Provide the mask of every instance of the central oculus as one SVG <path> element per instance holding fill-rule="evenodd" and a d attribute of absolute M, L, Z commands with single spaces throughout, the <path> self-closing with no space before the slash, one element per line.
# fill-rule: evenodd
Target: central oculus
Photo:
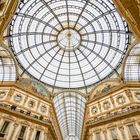
<path fill-rule="evenodd" d="M 58 35 L 57 39 L 58 45 L 60 48 L 66 51 L 72 51 L 77 49 L 80 45 L 81 39 L 80 34 L 76 31 L 72 29 L 66 29 L 62 31 L 58 34 Z"/>

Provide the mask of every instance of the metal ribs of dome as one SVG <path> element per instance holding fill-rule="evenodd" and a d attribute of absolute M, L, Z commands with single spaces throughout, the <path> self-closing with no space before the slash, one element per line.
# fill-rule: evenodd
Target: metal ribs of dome
<path fill-rule="evenodd" d="M 127 48 L 128 40 L 128 29 L 127 24 L 124 20 L 118 13 L 116 9 L 111 0 L 50 0 L 23 0 L 20 4 L 11 22 L 10 27 L 10 42 L 15 55 L 18 61 L 21 65 L 24 70 L 29 74 L 40 81 L 52 86 L 56 87 L 67 88 L 75 88 L 86 87 L 90 85 L 94 84 L 100 81 L 109 75 L 116 70 L 122 59 Z"/>

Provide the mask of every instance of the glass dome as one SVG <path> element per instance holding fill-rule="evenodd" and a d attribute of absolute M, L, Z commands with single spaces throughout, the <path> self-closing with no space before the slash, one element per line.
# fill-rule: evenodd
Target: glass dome
<path fill-rule="evenodd" d="M 114 5 L 111 0 L 42 0 L 22 0 L 16 12 L 10 25 L 10 43 L 17 59 L 24 71 L 31 75 L 38 80 L 47 84 L 55 87 L 68 88 L 75 88 L 86 87 L 90 85 L 94 84 L 102 80 L 108 76 L 116 70 L 120 63 L 123 57 L 128 45 L 128 29 L 127 24 L 124 20 L 118 13 Z"/>

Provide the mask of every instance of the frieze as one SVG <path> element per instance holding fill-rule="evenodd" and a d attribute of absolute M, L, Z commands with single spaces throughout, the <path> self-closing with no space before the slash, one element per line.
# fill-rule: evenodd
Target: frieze
<path fill-rule="evenodd" d="M 124 120 L 123 123 L 125 124 L 134 122 L 135 120 L 131 118 L 128 118 Z"/>

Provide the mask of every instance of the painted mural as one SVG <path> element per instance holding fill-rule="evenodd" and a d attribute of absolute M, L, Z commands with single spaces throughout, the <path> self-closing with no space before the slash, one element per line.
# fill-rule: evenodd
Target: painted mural
<path fill-rule="evenodd" d="M 46 87 L 45 87 L 40 84 L 38 84 L 38 83 L 33 81 L 32 83 L 31 81 L 31 84 L 33 92 L 39 93 L 40 94 L 44 94 L 44 92 L 46 96 L 46 92 L 47 94 L 49 92 Z"/>
<path fill-rule="evenodd" d="M 119 82 L 114 80 L 112 83 L 112 81 L 108 81 L 104 83 L 97 85 L 95 89 L 94 87 L 94 90 L 91 92 L 93 93 L 91 97 L 91 98 L 96 97 L 102 94 L 105 94 L 110 91 L 110 89 L 114 88 L 115 87 L 119 86 L 120 83 Z"/>
<path fill-rule="evenodd" d="M 18 86 L 20 86 L 20 87 L 25 89 L 26 90 L 36 93 L 46 96 L 49 96 L 49 92 L 46 87 L 41 84 L 38 82 L 28 79 L 23 78 L 19 80 Z"/>

